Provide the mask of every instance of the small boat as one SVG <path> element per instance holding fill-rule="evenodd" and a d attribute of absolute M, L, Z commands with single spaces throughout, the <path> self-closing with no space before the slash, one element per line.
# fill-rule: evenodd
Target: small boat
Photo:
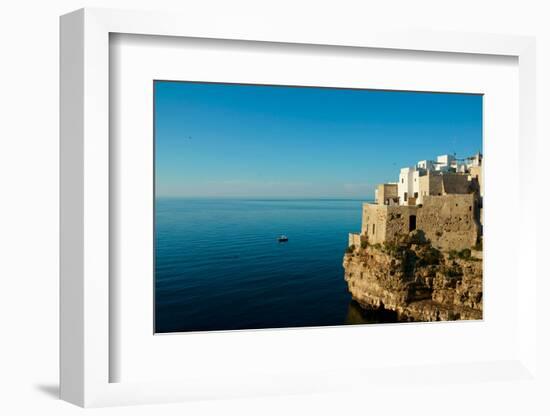
<path fill-rule="evenodd" d="M 277 237 L 277 241 L 280 242 L 286 242 L 288 241 L 288 237 L 285 235 L 281 235 Z"/>

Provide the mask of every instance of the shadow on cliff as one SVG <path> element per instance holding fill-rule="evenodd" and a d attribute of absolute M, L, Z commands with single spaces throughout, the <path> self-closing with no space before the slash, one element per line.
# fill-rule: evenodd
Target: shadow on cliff
<path fill-rule="evenodd" d="M 350 325 L 359 324 L 389 323 L 394 323 L 399 322 L 397 318 L 397 313 L 393 311 L 382 308 L 374 309 L 366 309 L 362 307 L 355 301 L 351 300 L 348 306 L 348 310 L 345 323 Z"/>

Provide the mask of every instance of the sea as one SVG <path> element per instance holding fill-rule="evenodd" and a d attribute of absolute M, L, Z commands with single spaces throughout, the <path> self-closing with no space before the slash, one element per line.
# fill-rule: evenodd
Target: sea
<path fill-rule="evenodd" d="M 325 326 L 387 322 L 393 322 L 394 318 L 381 312 L 364 310 L 351 299 L 344 277 L 342 262 L 348 239 L 348 233 L 360 231 L 362 200 L 336 199 L 299 199 L 157 198 L 155 202 L 155 333 Z M 278 235 L 288 235 L 288 242 L 277 242 Z"/>

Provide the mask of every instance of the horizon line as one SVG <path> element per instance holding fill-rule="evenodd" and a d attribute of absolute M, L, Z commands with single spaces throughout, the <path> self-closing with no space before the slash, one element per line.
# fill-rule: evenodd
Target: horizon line
<path fill-rule="evenodd" d="M 373 198 L 351 197 L 322 196 L 260 196 L 229 196 L 195 195 L 155 195 L 155 199 L 159 199 L 163 198 L 170 199 L 286 199 L 309 200 L 373 200 Z"/>

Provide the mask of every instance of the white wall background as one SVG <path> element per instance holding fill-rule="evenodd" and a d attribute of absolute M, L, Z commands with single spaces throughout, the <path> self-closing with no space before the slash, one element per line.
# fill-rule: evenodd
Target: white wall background
<path fill-rule="evenodd" d="M 29 0 L 3 2 L 0 12 L 0 144 L 0 283 L 0 414 L 74 414 L 82 411 L 56 399 L 58 368 L 58 186 L 58 16 L 83 6 L 171 10 L 192 13 L 206 21 L 211 13 L 223 14 L 229 19 L 236 15 L 269 15 L 283 27 L 288 24 L 331 26 L 367 25 L 371 22 L 386 22 L 391 26 L 430 28 L 448 30 L 534 35 L 538 36 L 538 129 L 540 146 L 538 154 L 548 153 L 550 102 L 550 11 L 546 10 L 546 1 L 464 0 L 459 1 L 423 0 L 371 1 L 312 1 L 270 0 L 265 2 L 240 0 L 225 1 L 113 0 L 109 1 Z M 366 392 L 360 396 L 342 393 L 330 395 L 254 399 L 93 410 L 100 415 L 147 414 L 268 414 L 351 414 L 355 413 L 414 414 L 548 414 L 550 405 L 545 395 L 550 389 L 549 385 L 535 389 L 528 383 L 518 386 L 503 382 L 473 386 L 458 383 L 450 388 L 433 385 L 423 394 L 401 392 L 397 398 L 393 388 L 375 397 Z M 550 374 L 547 357 L 550 346 L 548 333 L 541 324 L 540 338 L 543 342 L 539 358 L 546 377 Z M 539 233 L 539 250 L 548 245 L 542 235 L 549 235 L 548 222 L 545 218 Z M 548 324 L 549 312 L 545 302 L 539 302 L 540 320 Z M 538 289 L 542 301 L 550 286 L 546 281 Z M 539 213 L 545 213 L 547 201 L 540 200 Z M 533 161 L 533 168 L 543 169 Z"/>

